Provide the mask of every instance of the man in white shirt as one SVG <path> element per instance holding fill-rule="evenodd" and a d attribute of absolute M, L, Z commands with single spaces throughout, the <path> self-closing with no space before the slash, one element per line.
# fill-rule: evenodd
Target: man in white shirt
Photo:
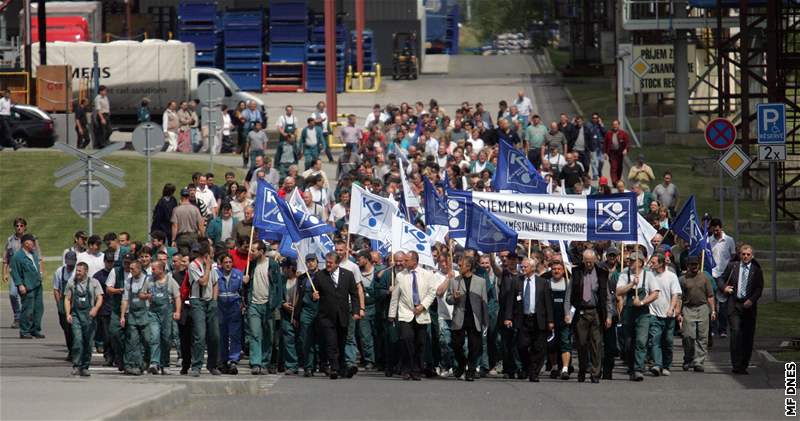
<path fill-rule="evenodd" d="M 10 124 L 11 118 L 11 110 L 12 104 L 10 98 L 10 91 L 6 89 L 2 91 L 2 97 L 0 97 L 0 151 L 5 147 L 13 147 L 16 151 L 17 145 L 12 141 Z"/>
<path fill-rule="evenodd" d="M 77 254 L 77 262 L 80 263 L 82 262 L 87 264 L 88 268 L 87 274 L 89 278 L 93 278 L 95 273 L 105 267 L 104 260 L 104 255 L 100 250 L 102 243 L 102 239 L 97 234 L 89 237 L 87 244 L 87 250 Z"/>
<path fill-rule="evenodd" d="M 724 284 L 726 280 L 722 280 L 721 278 L 732 257 L 736 254 L 736 249 L 735 240 L 723 231 L 721 219 L 713 218 L 709 224 L 709 229 L 712 234 L 709 240 L 712 255 L 716 266 L 711 270 L 711 274 L 717 284 Z M 718 289 L 715 293 L 716 302 L 718 307 L 716 324 L 712 322 L 712 335 L 719 334 L 722 338 L 727 337 L 728 324 L 727 309 L 728 296 Z"/>
<path fill-rule="evenodd" d="M 406 270 L 398 275 L 392 292 L 388 317 L 390 322 L 398 320 L 401 342 L 401 366 L 404 380 L 421 380 L 422 362 L 426 338 L 426 325 L 432 323 L 428 310 L 435 297 L 435 281 L 432 273 L 418 266 L 419 257 L 416 252 L 412 251 L 407 253 L 404 263 Z"/>
<path fill-rule="evenodd" d="M 666 255 L 658 253 L 651 258 L 650 264 L 653 271 L 653 282 L 657 283 L 660 291 L 658 296 L 649 307 L 651 317 L 649 332 L 650 354 L 653 359 L 653 365 L 650 371 L 656 377 L 660 375 L 669 376 L 673 355 L 673 338 L 675 326 L 675 317 L 680 311 L 680 297 L 682 292 L 678 278 L 672 271 L 666 270 Z"/>
<path fill-rule="evenodd" d="M 532 103 L 531 99 L 525 96 L 524 91 L 519 91 L 518 95 L 513 104 L 516 106 L 519 115 L 518 119 L 521 123 L 523 129 L 527 127 L 529 120 L 530 116 L 533 112 Z"/>
<path fill-rule="evenodd" d="M 371 113 L 366 116 L 364 128 L 369 130 L 373 124 L 377 124 L 386 122 L 389 118 L 389 115 L 382 111 L 380 104 L 375 104 Z"/>
<path fill-rule="evenodd" d="M 207 182 L 207 177 L 201 174 L 198 178 L 197 189 L 195 195 L 196 199 L 201 201 L 205 204 L 206 208 L 210 210 L 214 217 L 216 217 L 218 213 L 219 207 L 219 203 L 215 197 L 213 191 L 208 187 Z"/>
<path fill-rule="evenodd" d="M 106 86 L 100 84 L 98 91 L 98 95 L 94 98 L 95 114 L 95 130 L 94 149 L 100 149 L 107 145 L 111 134 L 110 117 L 110 105 Z"/>

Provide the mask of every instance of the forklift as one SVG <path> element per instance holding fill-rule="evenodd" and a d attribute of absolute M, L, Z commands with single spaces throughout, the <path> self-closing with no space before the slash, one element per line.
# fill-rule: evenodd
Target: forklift
<path fill-rule="evenodd" d="M 409 80 L 416 80 L 418 76 L 416 37 L 416 33 L 400 32 L 393 34 L 393 80 L 398 80 L 401 78 L 405 78 Z"/>

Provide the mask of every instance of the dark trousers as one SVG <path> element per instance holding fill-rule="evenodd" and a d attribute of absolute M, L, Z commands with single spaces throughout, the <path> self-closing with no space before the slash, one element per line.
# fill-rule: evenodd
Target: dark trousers
<path fill-rule="evenodd" d="M 110 122 L 108 114 L 104 113 L 103 116 L 105 120 L 105 124 L 101 124 L 100 118 L 96 117 L 94 121 L 94 149 L 100 149 L 104 147 L 108 144 L 111 133 L 111 129 Z"/>
<path fill-rule="evenodd" d="M 523 367 L 527 367 L 529 377 L 538 377 L 545 356 L 546 342 L 546 331 L 539 329 L 536 315 L 528 315 L 523 317 L 522 324 L 519 328 L 517 342 L 519 356 L 522 361 Z"/>
<path fill-rule="evenodd" d="M 619 352 L 617 334 L 617 327 L 618 319 L 615 315 L 612 320 L 612 325 L 610 328 L 603 330 L 603 353 L 602 370 L 603 378 L 607 379 L 611 379 L 615 363 L 615 359 Z"/>
<path fill-rule="evenodd" d="M 13 144 L 12 135 L 10 125 L 10 116 L 0 116 L 0 147 L 11 147 Z"/>
<path fill-rule="evenodd" d="M 81 131 L 76 128 L 76 144 L 79 149 L 82 149 L 89 145 L 90 141 L 90 137 L 87 126 L 83 124 L 83 130 Z"/>
<path fill-rule="evenodd" d="M 616 182 L 622 178 L 622 172 L 624 164 L 624 156 L 621 151 L 617 152 L 613 152 L 609 154 L 610 172 L 612 184 L 616 184 Z"/>
<path fill-rule="evenodd" d="M 331 372 L 339 372 L 345 367 L 344 358 L 344 352 L 347 336 L 347 326 L 343 327 L 338 323 L 326 318 L 319 318 L 318 321 L 321 335 L 324 340 L 325 352 L 329 362 Z"/>
<path fill-rule="evenodd" d="M 180 344 L 181 367 L 182 371 L 187 371 L 191 368 L 192 356 L 191 352 L 192 348 L 192 321 L 190 307 L 186 305 L 182 308 L 181 315 L 181 319 L 178 324 Z"/>
<path fill-rule="evenodd" d="M 585 373 L 591 361 L 591 376 L 596 377 L 600 377 L 601 367 L 601 360 L 600 355 L 602 336 L 601 332 L 603 328 L 601 324 L 605 322 L 600 320 L 596 309 L 589 309 L 587 310 L 582 310 L 578 315 L 577 321 L 575 325 L 578 349 L 579 369 L 579 373 Z"/>
<path fill-rule="evenodd" d="M 516 329 L 508 328 L 503 325 L 500 328 L 501 343 L 503 356 L 503 370 L 504 374 L 514 375 L 523 368 L 518 364 L 519 358 L 516 346 L 517 340 L 517 334 Z"/>
<path fill-rule="evenodd" d="M 60 312 L 58 313 L 59 319 L 59 324 L 63 331 L 68 352 L 68 358 L 71 354 L 73 339 L 72 334 L 72 329 L 66 318 L 66 314 Z"/>
<path fill-rule="evenodd" d="M 111 349 L 111 335 L 109 334 L 110 314 L 105 315 L 99 315 L 96 319 L 96 326 L 95 343 L 102 343 L 103 351 L 105 361 L 113 361 L 113 353 Z"/>
<path fill-rule="evenodd" d="M 417 374 L 421 373 L 422 363 L 426 340 L 426 325 L 420 324 L 414 319 L 409 322 L 398 322 L 401 348 L 401 370 L 403 374 Z"/>
<path fill-rule="evenodd" d="M 459 369 L 467 369 L 467 371 L 474 374 L 476 372 L 477 364 L 482 352 L 482 335 L 480 331 L 474 328 L 464 328 L 451 331 L 452 345 L 455 360 Z M 468 344 L 468 353 L 466 359 L 464 353 L 464 340 L 466 337 Z"/>
<path fill-rule="evenodd" d="M 729 314 L 730 332 L 730 344 L 731 362 L 734 369 L 742 370 L 746 369 L 749 365 L 752 353 L 756 323 L 756 307 L 754 306 L 748 309 L 744 309 L 744 302 L 733 298 L 729 300 L 728 305 L 732 307 Z"/>

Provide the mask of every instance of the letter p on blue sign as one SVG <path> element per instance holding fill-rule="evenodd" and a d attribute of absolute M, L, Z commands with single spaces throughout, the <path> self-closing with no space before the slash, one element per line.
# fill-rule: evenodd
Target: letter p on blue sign
<path fill-rule="evenodd" d="M 781 103 L 770 103 L 766 104 L 757 104 L 758 144 L 784 144 L 786 136 L 786 128 L 785 105 Z"/>

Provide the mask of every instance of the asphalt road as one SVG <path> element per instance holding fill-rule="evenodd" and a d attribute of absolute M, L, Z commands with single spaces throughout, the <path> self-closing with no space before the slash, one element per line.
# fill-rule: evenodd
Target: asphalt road
<path fill-rule="evenodd" d="M 782 417 L 783 390 L 761 388 L 759 368 L 751 368 L 752 375 L 742 380 L 711 366 L 705 374 L 677 371 L 669 378 L 647 378 L 642 384 L 621 379 L 596 384 L 546 379 L 538 384 L 518 380 L 512 381 L 496 378 L 482 379 L 472 383 L 449 379 L 425 380 L 418 382 L 404 381 L 397 377 L 387 378 L 378 373 L 358 374 L 354 379 L 333 381 L 326 378 L 283 377 L 263 396 L 203 396 L 164 414 L 162 419 L 228 419 L 391 420 L 454 419 L 463 420 L 512 419 L 557 419 L 580 420 L 598 419 L 743 420 L 776 419 Z"/>

